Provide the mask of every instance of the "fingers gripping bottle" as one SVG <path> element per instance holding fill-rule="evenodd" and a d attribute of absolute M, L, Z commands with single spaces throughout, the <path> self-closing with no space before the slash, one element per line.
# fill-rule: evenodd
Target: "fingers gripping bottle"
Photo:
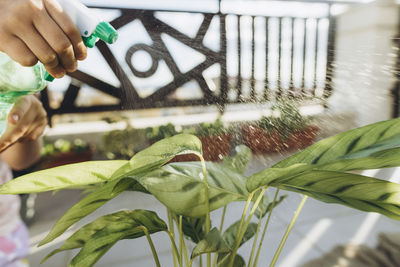
<path fill-rule="evenodd" d="M 36 93 L 43 89 L 46 85 L 46 81 L 44 80 L 45 70 L 42 64 L 37 64 L 32 67 L 24 67 L 15 62 L 4 53 L 0 53 L 0 135 L 2 135 L 7 127 L 8 115 L 13 106 L 14 103 L 22 96 Z"/>
<path fill-rule="evenodd" d="M 44 68 L 42 64 L 39 63 L 32 67 L 24 67 L 11 59 L 5 54 L 0 52 L 0 135 L 2 135 L 6 129 L 8 118 L 8 114 L 19 97 L 30 94 L 34 94 L 40 91 L 46 87 L 46 81 L 53 81 L 54 79 Z M 118 39 L 118 34 L 114 28 L 107 22 L 101 21 L 93 14 L 91 10 L 77 0 L 58 0 L 64 10 L 77 26 L 80 32 L 86 46 L 90 48 L 94 47 L 95 43 L 100 39 L 110 44 L 114 43 Z"/>
<path fill-rule="evenodd" d="M 93 14 L 90 9 L 77 0 L 58 0 L 63 9 L 68 15 L 72 20 L 78 28 L 81 34 L 83 40 L 85 44 L 88 48 L 93 48 L 98 40 L 100 39 L 109 44 L 113 44 L 118 38 L 118 34 L 116 30 L 108 22 L 102 21 Z M 45 78 L 48 81 L 53 81 L 54 79 L 50 74 L 46 73 Z"/>

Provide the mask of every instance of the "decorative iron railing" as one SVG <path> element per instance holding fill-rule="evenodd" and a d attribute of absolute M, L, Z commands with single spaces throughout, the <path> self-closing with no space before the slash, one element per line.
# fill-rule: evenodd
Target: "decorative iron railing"
<path fill-rule="evenodd" d="M 183 12 L 202 16 L 202 22 L 195 36 L 190 36 L 178 30 L 156 16 L 161 12 L 168 15 L 168 11 L 143 10 L 124 8 L 100 7 L 109 10 L 118 10 L 121 14 L 110 23 L 117 29 L 139 20 L 151 39 L 151 43 L 137 43 L 128 48 L 125 55 L 125 62 L 120 62 L 107 44 L 99 42 L 97 47 L 119 82 L 119 86 L 112 85 L 102 79 L 81 71 L 70 74 L 72 81 L 65 92 L 63 99 L 58 107 L 53 107 L 50 103 L 48 90 L 43 90 L 42 99 L 50 118 L 57 114 L 95 112 L 184 106 L 215 105 L 222 108 L 226 105 L 232 103 L 262 102 L 271 101 L 283 95 L 295 97 L 315 97 L 323 99 L 328 97 L 332 91 L 331 84 L 334 57 L 335 17 L 304 18 L 270 17 L 215 13 Z M 202 55 L 204 60 L 189 69 L 182 70 L 165 44 L 164 35 L 168 35 Z M 132 76 L 144 79 L 153 76 L 160 67 L 161 62 L 165 63 L 172 76 L 171 81 L 154 89 L 150 94 L 143 96 L 132 80 Z M 110 105 L 78 106 L 75 103 L 83 84 L 119 99 L 119 103 Z M 177 90 L 190 81 L 195 81 L 202 93 L 201 97 L 185 99 L 176 95 Z M 211 49 L 203 43 L 214 19 L 219 24 L 218 49 Z M 137 69 L 132 58 L 138 51 L 146 53 L 152 59 L 148 70 Z M 212 80 L 204 78 L 204 72 L 214 64 L 219 65 L 219 75 Z M 247 53 L 247 63 L 244 62 L 243 53 Z M 215 84 L 210 87 L 210 82 Z M 130 40 L 119 40 L 125 42 Z"/>

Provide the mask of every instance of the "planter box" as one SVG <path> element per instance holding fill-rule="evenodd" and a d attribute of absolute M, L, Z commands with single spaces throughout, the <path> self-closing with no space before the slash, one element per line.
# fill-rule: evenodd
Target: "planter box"
<path fill-rule="evenodd" d="M 259 154 L 267 153 L 288 151 L 302 149 L 314 143 L 317 134 L 319 129 L 318 127 L 310 125 L 303 129 L 295 131 L 291 134 L 285 139 L 278 131 L 274 131 L 270 133 L 268 133 L 263 129 L 256 125 L 250 125 L 252 124 L 242 126 L 242 135 L 244 144 L 250 148 L 254 153 Z"/>
<path fill-rule="evenodd" d="M 228 134 L 221 135 L 216 135 L 200 137 L 198 138 L 202 141 L 203 156 L 206 161 L 211 161 L 218 162 L 222 161 L 223 157 L 227 156 L 230 152 L 231 148 L 232 135 Z M 199 159 L 196 155 L 192 154 L 186 155 L 180 155 L 175 157 L 171 162 L 199 161 Z"/>

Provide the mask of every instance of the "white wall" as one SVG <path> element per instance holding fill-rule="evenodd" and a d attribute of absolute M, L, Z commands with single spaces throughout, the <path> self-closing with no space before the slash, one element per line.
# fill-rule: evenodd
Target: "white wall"
<path fill-rule="evenodd" d="M 379 0 L 368 4 L 364 4 L 353 6 L 338 17 L 336 41 L 336 62 L 333 83 L 334 92 L 330 99 L 328 105 L 333 112 L 354 112 L 357 126 L 363 125 L 391 118 L 393 103 L 391 92 L 394 85 L 394 68 L 396 60 L 396 52 L 393 40 L 398 32 L 398 21 L 399 7 L 392 1 Z"/>

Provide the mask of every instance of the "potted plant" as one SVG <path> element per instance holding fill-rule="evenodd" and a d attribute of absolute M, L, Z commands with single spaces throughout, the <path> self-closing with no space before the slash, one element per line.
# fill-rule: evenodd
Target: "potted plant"
<path fill-rule="evenodd" d="M 128 124 L 126 128 L 122 130 L 117 130 L 111 131 L 103 135 L 102 140 L 101 151 L 107 159 L 115 160 L 113 159 L 130 159 L 137 152 L 149 146 L 146 136 L 145 130 L 139 129 L 134 128 Z"/>
<path fill-rule="evenodd" d="M 172 123 L 167 123 L 169 124 L 153 127 L 148 127 L 145 129 L 145 133 L 146 137 L 149 141 L 150 145 L 165 138 L 171 137 L 180 133 Z"/>
<path fill-rule="evenodd" d="M 54 142 L 44 139 L 44 144 L 41 153 L 41 159 L 35 167 L 36 170 L 51 168 L 68 164 L 81 162 L 88 161 L 92 159 L 94 149 L 91 145 L 80 139 L 76 139 L 71 141 L 64 139 L 58 139 Z"/>
<path fill-rule="evenodd" d="M 232 133 L 232 129 L 224 126 L 223 121 L 219 118 L 213 123 L 205 122 L 189 127 L 183 129 L 179 129 L 171 123 L 160 126 L 146 128 L 146 135 L 150 143 L 152 144 L 158 141 L 175 135 L 181 133 L 191 134 L 197 136 L 202 141 L 203 156 L 206 161 L 222 161 L 223 158 L 228 155 L 231 149 Z M 200 160 L 197 156 L 189 154 L 185 155 L 179 155 L 170 161 L 172 162 L 195 161 Z"/>
<path fill-rule="evenodd" d="M 311 119 L 301 115 L 294 102 L 286 101 L 278 103 L 272 107 L 272 116 L 265 116 L 255 123 L 242 125 L 242 135 L 244 144 L 250 147 L 254 153 L 263 153 L 289 151 L 303 149 L 313 143 L 319 130 L 317 126 L 311 124 Z"/>
<path fill-rule="evenodd" d="M 234 158 L 220 163 L 204 162 L 200 140 L 192 135 L 183 134 L 162 140 L 135 155 L 129 160 L 116 160 L 87 162 L 58 167 L 29 174 L 0 186 L 0 194 L 10 194 L 33 193 L 89 186 L 92 190 L 88 194 L 63 215 L 40 245 L 51 242 L 77 222 L 125 191 L 140 191 L 152 195 L 168 209 L 168 223 L 151 210 L 130 210 L 120 211 L 100 217 L 79 229 L 67 239 L 61 247 L 51 253 L 48 258 L 58 252 L 73 249 L 81 249 L 72 260 L 70 266 L 91 267 L 115 244 L 123 239 L 147 238 L 157 267 L 161 265 L 150 235 L 157 232 L 164 232 L 171 239 L 172 257 L 176 266 L 191 266 L 198 256 L 206 254 L 208 267 L 212 264 L 220 266 L 246 266 L 245 261 L 237 253 L 240 246 L 247 240 L 254 237 L 251 254 L 247 266 L 257 265 L 264 236 L 271 214 L 279 201 L 277 197 L 280 190 L 293 191 L 304 195 L 269 266 L 274 266 L 285 242 L 308 197 L 324 202 L 343 205 L 363 211 L 376 212 L 396 220 L 400 220 L 400 200 L 397 196 L 400 192 L 400 184 L 357 174 L 355 170 L 377 169 L 400 166 L 400 119 L 393 119 L 351 130 L 323 140 L 287 158 L 271 167 L 247 177 L 243 173 L 243 158 L 250 158 L 245 148 L 239 149 L 240 155 L 248 155 L 239 160 Z M 225 208 L 233 201 L 246 201 L 242 215 L 235 212 L 237 221 L 225 230 L 223 224 L 213 228 L 210 219 L 210 211 Z M 177 155 L 191 153 L 197 155 L 202 162 L 167 163 Z M 185 236 L 189 237 L 195 244 L 194 249 L 188 255 Z M 270 202 L 263 194 L 276 187 L 274 199 Z M 261 218 L 268 213 L 266 221 Z M 256 213 L 258 218 L 251 219 Z M 178 233 L 174 230 L 177 225 Z"/>
<path fill-rule="evenodd" d="M 221 161 L 230 153 L 232 140 L 232 128 L 228 127 L 225 127 L 220 117 L 214 122 L 210 123 L 208 122 L 204 122 L 183 131 L 186 133 L 192 134 L 196 136 L 201 140 L 203 152 L 203 156 L 206 161 L 212 161 L 217 162 Z M 198 156 L 194 159 L 198 161 Z"/>

